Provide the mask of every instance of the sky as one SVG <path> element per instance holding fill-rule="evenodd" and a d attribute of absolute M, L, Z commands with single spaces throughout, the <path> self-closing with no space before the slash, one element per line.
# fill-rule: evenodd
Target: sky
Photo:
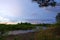
<path fill-rule="evenodd" d="M 33 2 L 30 0 L 0 0 L 0 22 L 29 22 L 42 23 L 54 23 L 55 22 L 55 18 L 57 14 L 60 10 L 60 7 L 58 6 L 54 7 L 50 7 L 44 8 L 46 7 L 42 8 L 38 7 L 38 4 Z M 54 0 L 57 1 L 58 4 L 60 1 L 60 0 Z"/>

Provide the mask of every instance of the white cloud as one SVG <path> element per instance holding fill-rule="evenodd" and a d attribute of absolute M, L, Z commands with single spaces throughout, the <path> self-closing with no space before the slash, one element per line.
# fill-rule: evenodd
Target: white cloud
<path fill-rule="evenodd" d="M 55 6 L 57 7 L 51 7 L 45 8 L 46 10 L 51 12 L 55 12 L 59 13 L 60 11 L 60 6 Z"/>
<path fill-rule="evenodd" d="M 0 22 L 10 22 L 10 19 L 6 18 L 0 16 Z"/>

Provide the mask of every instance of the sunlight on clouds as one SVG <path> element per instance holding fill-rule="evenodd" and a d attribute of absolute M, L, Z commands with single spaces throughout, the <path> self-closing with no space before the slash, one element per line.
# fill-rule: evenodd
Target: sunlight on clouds
<path fill-rule="evenodd" d="M 17 24 L 17 22 L 12 22 L 10 19 L 6 18 L 0 16 L 0 24 Z"/>
<path fill-rule="evenodd" d="M 6 18 L 0 16 L 0 22 L 10 22 L 10 19 Z"/>

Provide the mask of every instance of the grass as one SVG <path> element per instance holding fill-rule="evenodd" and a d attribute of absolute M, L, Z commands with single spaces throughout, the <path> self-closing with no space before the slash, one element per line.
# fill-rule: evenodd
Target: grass
<path fill-rule="evenodd" d="M 2 25 L 4 24 L 0 25 L 0 31 L 3 30 L 1 31 L 6 30 L 6 31 L 9 30 L 23 30 L 34 29 L 35 27 L 36 26 L 45 26 L 48 28 L 45 30 L 41 29 L 39 32 L 29 33 L 25 34 L 13 35 L 8 36 L 4 37 L 3 36 L 1 40 L 5 39 L 3 40 L 7 39 L 5 40 L 60 40 L 60 24 L 37 24 L 35 25 L 31 24 L 23 23 L 25 24 L 21 23 L 23 24 L 11 25 Z M 47 26 L 48 26 L 49 27 L 47 27 Z"/>
<path fill-rule="evenodd" d="M 5 40 L 60 40 L 60 35 L 55 34 L 55 28 L 53 27 L 49 27 L 49 28 L 45 30 L 41 30 L 38 32 L 31 33 L 23 34 L 16 35 L 12 35 L 5 37 L 5 39 L 3 40 L 7 39 Z"/>

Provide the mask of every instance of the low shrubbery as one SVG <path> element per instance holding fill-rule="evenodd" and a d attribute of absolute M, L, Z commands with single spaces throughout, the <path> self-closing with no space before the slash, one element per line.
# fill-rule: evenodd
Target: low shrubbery
<path fill-rule="evenodd" d="M 19 24 L 19 23 L 15 25 L 8 24 L 10 25 L 2 24 L 0 24 L 0 31 L 4 31 L 15 30 L 23 30 L 34 29 L 35 27 L 35 26 L 31 24 L 25 23 Z"/>
<path fill-rule="evenodd" d="M 60 24 L 56 23 L 57 24 L 36 24 L 24 23 L 19 23 L 15 25 L 12 25 L 0 24 L 0 30 L 1 34 L 0 37 L 4 32 L 8 31 L 12 30 L 10 31 L 15 30 L 24 30 L 35 29 L 37 25 L 38 26 L 43 27 L 44 26 L 48 28 L 45 30 L 39 30 L 41 31 L 35 34 L 37 40 L 60 40 Z"/>

